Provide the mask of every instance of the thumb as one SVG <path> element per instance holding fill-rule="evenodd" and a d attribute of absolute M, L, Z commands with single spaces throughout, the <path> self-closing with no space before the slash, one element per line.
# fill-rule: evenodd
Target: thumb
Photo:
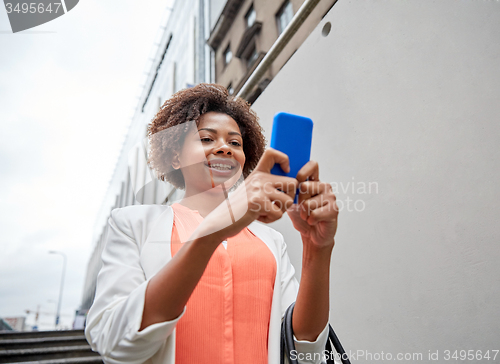
<path fill-rule="evenodd" d="M 270 173 L 271 170 L 276 163 L 279 164 L 285 173 L 288 173 L 290 170 L 289 164 L 289 160 L 288 156 L 284 153 L 280 151 L 276 150 L 272 148 L 268 148 L 264 153 L 257 166 L 254 171 L 259 171 L 267 173 Z"/>

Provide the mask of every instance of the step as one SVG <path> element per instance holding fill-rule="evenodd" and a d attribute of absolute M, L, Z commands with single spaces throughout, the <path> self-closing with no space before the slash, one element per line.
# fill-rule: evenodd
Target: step
<path fill-rule="evenodd" d="M 72 358 L 46 360 L 34 361 L 18 362 L 18 364 L 74 364 L 104 364 L 102 360 L 99 356 L 94 356 L 90 357 Z"/>
<path fill-rule="evenodd" d="M 88 345 L 49 347 L 5 350 L 0 350 L 0 363 L 16 363 L 34 361 L 50 360 L 57 359 L 76 358 L 89 357 L 94 356 L 99 357 L 99 354 L 92 351 L 89 345 Z"/>
<path fill-rule="evenodd" d="M 28 338 L 53 337 L 65 337 L 80 336 L 84 336 L 84 330 L 55 330 L 53 331 L 26 331 L 20 332 L 8 331 L 0 332 L 0 343 L 2 340 Z"/>
<path fill-rule="evenodd" d="M 32 338 L 22 338 L 8 339 L 0 340 L 0 350 L 6 350 L 35 348 L 50 347 L 70 346 L 87 345 L 86 337 L 82 335 L 77 336 L 46 337 Z"/>

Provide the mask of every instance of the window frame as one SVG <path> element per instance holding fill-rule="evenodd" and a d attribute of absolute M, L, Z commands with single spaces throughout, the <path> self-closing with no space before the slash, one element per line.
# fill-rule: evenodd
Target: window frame
<path fill-rule="evenodd" d="M 247 70 L 251 69 L 255 64 L 255 63 L 259 56 L 259 52 L 258 54 L 257 49 L 255 42 L 252 42 L 254 43 L 250 46 L 250 50 L 244 58 L 245 63 Z"/>
<path fill-rule="evenodd" d="M 230 46 L 230 43 L 228 43 L 227 47 L 224 49 L 223 54 L 223 60 L 224 68 L 228 66 L 228 65 L 232 60 L 234 56 Z M 228 62 L 227 60 L 227 54 L 230 53 L 231 55 L 231 56 Z"/>
<path fill-rule="evenodd" d="M 244 19 L 245 19 L 246 29 L 250 28 L 256 21 L 256 12 L 252 2 L 249 8 L 245 14 Z M 250 16 L 252 13 L 254 14 L 252 24 L 249 24 L 249 20 Z"/>
<path fill-rule="evenodd" d="M 280 7 L 277 13 L 275 14 L 276 24 L 278 32 L 278 36 L 281 35 L 288 25 L 289 25 L 295 14 L 293 9 L 293 5 L 291 1 L 289 0 L 285 0 L 281 6 Z M 281 16 L 286 13 L 285 12 L 288 6 L 290 7 L 291 12 L 291 16 L 287 24 L 281 29 L 282 24 L 281 21 Z"/>

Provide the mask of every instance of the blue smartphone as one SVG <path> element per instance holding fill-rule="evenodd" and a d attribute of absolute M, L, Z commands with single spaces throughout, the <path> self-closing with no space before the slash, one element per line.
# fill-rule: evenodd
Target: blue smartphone
<path fill-rule="evenodd" d="M 278 163 L 270 170 L 272 174 L 286 176 L 295 178 L 300 169 L 310 160 L 310 156 L 312 140 L 313 122 L 310 118 L 302 116 L 280 112 L 275 115 L 273 122 L 272 133 L 270 147 L 280 151 L 288 155 L 290 166 L 290 173 L 285 173 Z M 297 204 L 298 197 L 296 193 L 295 202 Z"/>

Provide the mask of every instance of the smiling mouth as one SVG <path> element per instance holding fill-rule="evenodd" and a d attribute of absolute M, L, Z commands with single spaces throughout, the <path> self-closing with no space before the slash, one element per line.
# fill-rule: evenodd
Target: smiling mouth
<path fill-rule="evenodd" d="M 223 163 L 215 161 L 213 162 L 209 161 L 204 164 L 208 167 L 208 168 L 219 171 L 230 171 L 234 169 L 235 169 L 235 166 L 233 164 L 227 163 Z"/>
<path fill-rule="evenodd" d="M 208 164 L 209 168 L 215 169 L 223 171 L 227 170 L 231 170 L 235 167 L 229 166 L 231 165 L 221 164 Z"/>

